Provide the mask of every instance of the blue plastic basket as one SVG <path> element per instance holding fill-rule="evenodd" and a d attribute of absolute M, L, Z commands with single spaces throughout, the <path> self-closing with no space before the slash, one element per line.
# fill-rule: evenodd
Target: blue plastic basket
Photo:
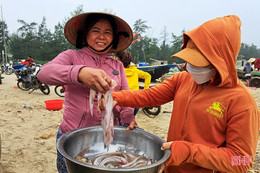
<path fill-rule="evenodd" d="M 14 66 L 13 67 L 14 70 L 19 70 L 25 66 L 25 64 L 23 64 Z"/>

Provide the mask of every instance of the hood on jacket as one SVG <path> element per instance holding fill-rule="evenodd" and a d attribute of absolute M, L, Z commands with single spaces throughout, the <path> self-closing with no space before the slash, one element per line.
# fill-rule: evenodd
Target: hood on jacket
<path fill-rule="evenodd" d="M 241 45 L 241 32 L 240 28 L 241 26 L 241 22 L 238 16 L 234 15 L 228 15 L 230 16 L 219 17 L 204 23 L 198 27 L 194 29 L 184 33 L 183 37 L 184 39 L 184 43 L 182 49 L 185 48 L 189 39 L 193 39 L 192 40 L 200 51 L 207 59 L 217 70 L 218 74 L 217 73 L 213 82 L 220 86 L 233 87 L 238 84 L 237 72 L 236 67 L 236 59 L 239 53 Z"/>

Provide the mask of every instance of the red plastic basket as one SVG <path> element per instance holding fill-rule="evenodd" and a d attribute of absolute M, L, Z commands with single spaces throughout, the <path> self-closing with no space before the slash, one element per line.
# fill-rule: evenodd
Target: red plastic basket
<path fill-rule="evenodd" d="M 46 105 L 46 109 L 49 110 L 59 110 L 63 108 L 63 104 L 64 100 L 60 99 L 57 99 L 53 100 L 48 100 L 44 101 L 45 105 Z"/>

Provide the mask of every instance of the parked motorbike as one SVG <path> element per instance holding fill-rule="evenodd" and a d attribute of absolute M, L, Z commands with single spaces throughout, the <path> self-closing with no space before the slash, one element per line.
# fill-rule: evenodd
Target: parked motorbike
<path fill-rule="evenodd" d="M 2 84 L 2 79 L 5 78 L 1 76 L 2 74 L 1 70 L 0 72 L 0 84 Z"/>
<path fill-rule="evenodd" d="M 27 91 L 32 90 L 28 93 L 30 94 L 35 90 L 40 89 L 43 94 L 47 95 L 50 93 L 50 89 L 48 85 L 42 83 L 38 80 L 37 75 L 40 70 L 40 69 L 34 74 L 36 67 L 37 66 L 30 66 L 32 67 L 25 66 L 15 72 L 18 78 L 17 83 L 18 88 L 19 88 L 24 91 Z"/>
<path fill-rule="evenodd" d="M 155 107 L 146 107 L 142 108 L 142 110 L 148 117 L 153 118 L 159 114 L 161 110 L 161 106 L 157 106 Z"/>
<path fill-rule="evenodd" d="M 146 107 L 142 108 L 142 110 L 148 117 L 153 118 L 158 115 L 161 111 L 161 106 L 156 106 L 154 107 Z M 144 89 L 144 87 L 143 86 L 139 86 L 140 89 Z"/>
<path fill-rule="evenodd" d="M 1 69 L 2 74 L 5 73 L 7 75 L 11 75 L 14 71 L 11 64 L 7 63 L 8 64 L 2 64 Z"/>
<path fill-rule="evenodd" d="M 58 96 L 63 97 L 65 96 L 65 87 L 61 85 L 57 85 L 54 89 L 55 92 Z"/>

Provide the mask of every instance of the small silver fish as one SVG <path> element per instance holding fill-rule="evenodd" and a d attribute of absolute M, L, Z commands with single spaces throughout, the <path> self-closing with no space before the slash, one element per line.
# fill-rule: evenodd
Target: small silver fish
<path fill-rule="evenodd" d="M 110 156 L 112 157 L 107 157 L 100 162 L 99 166 L 101 167 L 105 167 L 110 164 L 114 166 L 115 167 L 117 167 L 122 164 L 126 164 L 127 162 L 125 159 L 125 158 L 118 156 Z"/>
<path fill-rule="evenodd" d="M 133 168 L 140 167 L 152 164 L 152 161 L 147 158 L 146 157 L 135 154 L 119 152 L 112 152 L 114 153 L 109 153 L 98 155 L 90 159 L 87 158 L 85 159 L 79 156 L 76 157 L 76 160 L 78 157 L 78 160 L 88 164 L 90 164 L 94 166 L 112 168 Z"/>

